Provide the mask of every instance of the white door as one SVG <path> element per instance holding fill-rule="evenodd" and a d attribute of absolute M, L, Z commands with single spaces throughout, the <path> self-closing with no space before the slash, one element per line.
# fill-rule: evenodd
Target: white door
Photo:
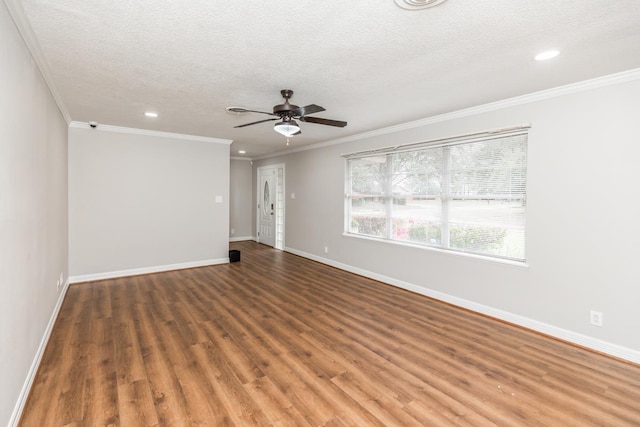
<path fill-rule="evenodd" d="M 259 168 L 259 189 L 258 212 L 259 223 L 258 233 L 258 241 L 271 247 L 275 247 L 276 225 L 276 178 L 277 168 Z"/>

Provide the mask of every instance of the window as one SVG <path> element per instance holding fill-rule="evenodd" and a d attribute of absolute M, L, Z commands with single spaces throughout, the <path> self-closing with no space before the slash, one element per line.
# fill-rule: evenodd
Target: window
<path fill-rule="evenodd" d="M 352 154 L 347 155 L 346 233 L 476 254 L 521 261 L 525 261 L 525 237 L 527 130 L 521 127 L 516 130 L 494 132 Z"/>

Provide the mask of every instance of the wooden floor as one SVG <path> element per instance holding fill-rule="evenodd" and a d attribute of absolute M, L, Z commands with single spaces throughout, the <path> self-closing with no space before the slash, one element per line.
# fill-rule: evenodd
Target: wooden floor
<path fill-rule="evenodd" d="M 232 245 L 243 252 L 240 263 L 74 285 L 69 289 L 21 420 L 22 426 L 180 426 L 186 425 L 391 426 L 640 426 L 640 367 L 602 356 L 411 293 L 250 242 Z"/>

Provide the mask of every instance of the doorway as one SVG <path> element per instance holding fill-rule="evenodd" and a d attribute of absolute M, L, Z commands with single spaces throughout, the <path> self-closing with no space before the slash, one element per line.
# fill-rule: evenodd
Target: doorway
<path fill-rule="evenodd" d="M 258 167 L 257 174 L 258 179 L 257 186 L 257 224 L 256 228 L 257 232 L 257 242 L 282 250 L 284 249 L 284 164 Z"/>

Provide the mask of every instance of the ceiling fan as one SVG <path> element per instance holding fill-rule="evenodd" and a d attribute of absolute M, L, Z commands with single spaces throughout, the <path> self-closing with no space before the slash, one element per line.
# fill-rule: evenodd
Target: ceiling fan
<path fill-rule="evenodd" d="M 242 113 L 250 112 L 270 115 L 276 117 L 235 126 L 235 128 L 239 128 L 270 121 L 281 120 L 274 125 L 275 131 L 287 137 L 301 134 L 301 130 L 295 119 L 305 122 L 340 127 L 345 127 L 347 122 L 307 116 L 310 114 L 325 111 L 323 107 L 313 104 L 302 107 L 296 105 L 290 104 L 289 100 L 293 95 L 294 91 L 287 89 L 282 89 L 281 93 L 285 103 L 273 106 L 273 112 L 269 112 L 253 110 L 240 107 L 226 107 L 227 112 Z"/>

